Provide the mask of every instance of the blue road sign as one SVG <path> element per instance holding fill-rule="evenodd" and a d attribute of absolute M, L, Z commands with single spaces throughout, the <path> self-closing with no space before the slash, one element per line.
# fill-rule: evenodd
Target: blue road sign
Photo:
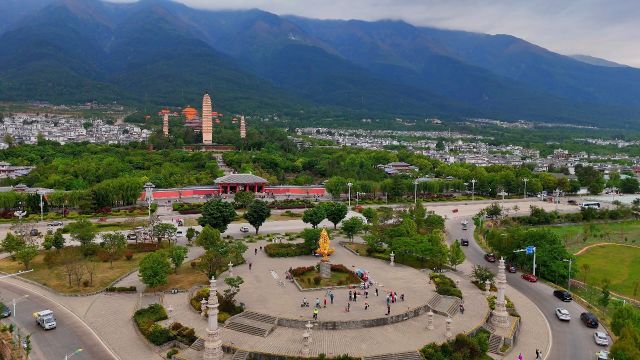
<path fill-rule="evenodd" d="M 526 250 L 526 254 L 533 254 L 535 251 L 535 247 L 533 246 L 527 246 Z"/>

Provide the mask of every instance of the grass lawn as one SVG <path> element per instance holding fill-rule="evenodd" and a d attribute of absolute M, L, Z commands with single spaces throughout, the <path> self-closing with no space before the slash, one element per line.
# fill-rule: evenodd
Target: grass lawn
<path fill-rule="evenodd" d="M 196 268 L 191 267 L 189 261 L 180 267 L 177 274 L 175 273 L 170 274 L 168 278 L 168 284 L 152 290 L 155 291 L 163 291 L 173 289 L 187 290 L 196 285 L 204 285 L 208 284 L 207 276 Z"/>
<path fill-rule="evenodd" d="M 368 245 L 360 243 L 344 243 L 345 246 L 357 252 L 361 256 L 367 256 L 379 259 L 385 261 L 390 261 L 390 251 L 388 250 L 382 253 L 374 253 L 370 255 L 367 254 Z M 414 256 L 396 256 L 394 260 L 396 264 L 401 264 L 409 266 L 418 269 L 433 268 L 433 265 L 428 262 L 423 261 Z"/>
<path fill-rule="evenodd" d="M 621 243 L 640 246 L 640 244 L 637 239 L 640 239 L 640 221 L 634 220 L 626 221 L 575 225 L 557 226 L 547 226 L 547 228 L 558 234 L 560 238 L 570 252 L 575 253 L 586 246 L 597 243 Z"/>
<path fill-rule="evenodd" d="M 640 257 L 640 248 L 635 248 L 626 246 L 610 245 L 604 245 L 591 248 L 578 256 L 577 263 L 578 274 L 576 280 L 584 281 L 585 277 L 585 273 L 583 270 L 583 264 L 588 264 L 590 269 L 586 274 L 586 282 L 591 285 L 602 287 L 604 278 L 610 280 L 610 287 L 611 291 L 633 298 L 640 300 Z"/>
<path fill-rule="evenodd" d="M 94 292 L 105 288 L 118 278 L 128 272 L 138 267 L 138 263 L 145 254 L 143 253 L 134 253 L 133 258 L 129 260 L 122 258 L 113 262 L 113 267 L 112 269 L 109 262 L 102 262 L 98 260 L 91 262 L 83 260 L 80 264 L 95 264 L 96 267 L 93 276 L 93 284 L 86 287 L 82 284 L 83 279 L 89 280 L 89 276 L 85 269 L 79 288 L 75 279 L 72 275 L 72 282 L 70 287 L 64 265 L 60 264 L 49 267 L 43 262 L 44 256 L 44 250 L 32 261 L 31 267 L 34 271 L 21 275 L 25 278 L 32 280 L 49 287 L 61 293 L 76 294 Z M 24 265 L 9 258 L 0 260 L 0 272 L 13 273 L 24 270 Z"/>
<path fill-rule="evenodd" d="M 316 285 L 314 282 L 314 277 L 319 276 L 319 272 L 315 271 L 308 271 L 302 275 L 295 277 L 299 285 L 303 288 L 313 288 L 335 286 L 339 286 L 351 284 L 359 284 L 360 280 L 356 281 L 350 281 L 350 274 L 341 272 L 333 271 L 331 273 L 331 278 L 326 279 L 322 278 L 319 284 Z"/>
<path fill-rule="evenodd" d="M 367 252 L 368 245 L 359 243 L 344 243 L 344 246 L 356 252 L 358 255 L 363 256 L 367 256 Z"/>
<path fill-rule="evenodd" d="M 131 230 L 137 227 L 146 226 L 148 221 L 142 220 L 135 220 L 137 221 L 126 222 L 128 221 L 122 222 L 117 222 L 97 223 L 95 224 L 99 232 L 117 231 L 126 230 Z"/>

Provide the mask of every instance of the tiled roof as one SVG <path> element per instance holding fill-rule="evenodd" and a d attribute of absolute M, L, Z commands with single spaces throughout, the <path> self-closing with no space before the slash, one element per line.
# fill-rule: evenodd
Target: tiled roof
<path fill-rule="evenodd" d="M 218 178 L 214 181 L 216 184 L 225 183 L 248 184 L 259 183 L 269 183 L 266 179 L 260 177 L 252 174 L 230 174 L 222 177 Z"/>

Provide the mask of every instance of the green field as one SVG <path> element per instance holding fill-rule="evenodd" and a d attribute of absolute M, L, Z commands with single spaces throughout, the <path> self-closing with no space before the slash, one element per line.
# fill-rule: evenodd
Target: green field
<path fill-rule="evenodd" d="M 612 245 L 595 246 L 589 249 L 577 257 L 577 266 L 578 272 L 576 279 L 580 281 L 586 281 L 590 285 L 601 287 L 606 278 L 610 283 L 610 287 L 611 291 L 626 296 L 640 300 L 640 247 L 636 247 Z M 584 263 L 589 266 L 589 271 L 584 271 Z"/>
<path fill-rule="evenodd" d="M 619 243 L 640 246 L 640 221 L 634 220 L 603 223 L 588 223 L 577 225 L 555 226 L 548 226 L 547 228 L 558 234 L 560 238 L 571 253 L 575 253 L 586 246 L 598 243 Z"/>

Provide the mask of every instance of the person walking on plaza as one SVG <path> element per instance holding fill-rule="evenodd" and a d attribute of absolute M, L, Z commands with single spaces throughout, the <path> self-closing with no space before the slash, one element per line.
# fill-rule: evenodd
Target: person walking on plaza
<path fill-rule="evenodd" d="M 364 292 L 365 299 L 368 299 L 368 292 L 366 289 Z"/>
<path fill-rule="evenodd" d="M 323 300 L 324 306 L 322 307 L 326 308 L 327 304 L 327 299 L 325 296 Z"/>
<path fill-rule="evenodd" d="M 388 303 L 387 307 L 387 311 L 386 315 L 389 315 L 390 313 L 390 306 Z"/>
<path fill-rule="evenodd" d="M 460 311 L 461 312 L 459 313 L 464 314 L 465 309 L 463 304 L 462 303 L 459 305 Z"/>
<path fill-rule="evenodd" d="M 313 313 L 313 319 L 316 320 L 318 319 L 318 312 L 319 312 L 318 308 L 314 308 Z"/>
<path fill-rule="evenodd" d="M 367 301 L 365 301 L 365 305 L 364 309 L 367 310 L 369 307 L 369 305 Z"/>
<path fill-rule="evenodd" d="M 320 299 L 318 298 L 316 298 L 315 305 L 316 310 L 318 308 L 320 308 Z"/>
<path fill-rule="evenodd" d="M 249 267 L 250 272 L 252 268 L 252 264 L 250 261 L 249 266 Z"/>
<path fill-rule="evenodd" d="M 521 352 L 518 357 L 518 360 L 523 360 L 523 357 Z"/>
<path fill-rule="evenodd" d="M 356 302 L 357 300 L 357 293 L 358 292 L 354 291 L 353 296 L 353 301 Z"/>
<path fill-rule="evenodd" d="M 378 296 L 379 295 L 377 286 L 375 289 L 375 295 Z"/>
<path fill-rule="evenodd" d="M 346 308 L 346 312 L 350 312 L 350 302 L 347 302 Z"/>
<path fill-rule="evenodd" d="M 333 304 L 334 302 L 334 296 L 333 292 L 330 292 L 329 295 L 330 299 L 330 303 Z"/>
<path fill-rule="evenodd" d="M 258 255 L 257 254 L 258 249 L 256 247 L 254 250 L 254 255 Z"/>
<path fill-rule="evenodd" d="M 352 295 L 353 297 L 352 292 L 350 289 L 349 294 L 349 301 L 352 301 Z"/>
<path fill-rule="evenodd" d="M 539 359 L 543 358 L 541 356 L 541 352 L 540 350 L 536 348 L 536 358 L 534 359 Z"/>

